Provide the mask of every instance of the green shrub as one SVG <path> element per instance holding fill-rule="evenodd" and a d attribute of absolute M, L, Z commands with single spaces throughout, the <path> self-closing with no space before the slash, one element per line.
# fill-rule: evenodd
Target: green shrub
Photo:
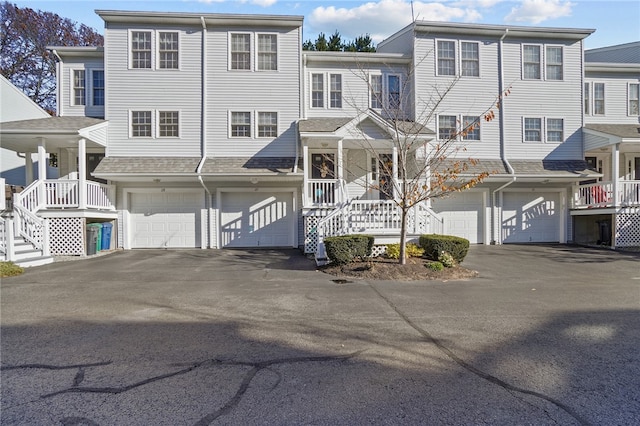
<path fill-rule="evenodd" d="M 24 272 L 23 268 L 17 265 L 12 262 L 6 262 L 2 261 L 4 262 L 0 262 L 0 277 L 4 278 L 14 276 L 20 275 Z"/>
<path fill-rule="evenodd" d="M 424 249 L 413 243 L 407 243 L 406 248 L 406 255 L 409 257 L 422 257 L 424 253 Z M 386 244 L 386 256 L 392 259 L 399 259 L 400 255 L 400 244 L 398 243 Z"/>
<path fill-rule="evenodd" d="M 445 251 L 442 251 L 439 256 L 438 259 L 440 263 L 444 266 L 448 268 L 455 266 L 456 262 L 453 257 L 452 255 Z"/>
<path fill-rule="evenodd" d="M 437 261 L 433 261 L 435 262 L 431 262 L 426 265 L 427 268 L 433 271 L 440 271 L 444 270 L 444 266 L 441 262 Z"/>
<path fill-rule="evenodd" d="M 446 252 L 452 256 L 456 263 L 461 263 L 467 255 L 469 247 L 469 241 L 466 239 L 448 235 L 426 234 L 420 236 L 419 241 L 420 246 L 425 249 L 425 256 L 433 260 L 438 260 L 442 252 Z"/>
<path fill-rule="evenodd" d="M 363 259 L 371 256 L 374 240 L 374 236 L 357 234 L 355 235 L 348 235 L 324 238 L 324 242 L 328 258 L 335 264 L 346 264 L 352 262 L 355 258 L 359 258 Z"/>

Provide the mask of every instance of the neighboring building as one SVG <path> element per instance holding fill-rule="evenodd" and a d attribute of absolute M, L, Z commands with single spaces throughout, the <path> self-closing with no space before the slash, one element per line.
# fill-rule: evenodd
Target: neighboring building
<path fill-rule="evenodd" d="M 420 163 L 453 123 L 479 120 L 501 92 L 510 89 L 494 121 L 485 122 L 458 142 L 468 147 L 465 156 L 480 159 L 474 170 L 494 172 L 482 185 L 451 197 L 423 203 L 411 210 L 409 235 L 443 231 L 468 238 L 472 243 L 565 242 L 574 240 L 572 213 L 580 182 L 602 176 L 587 167 L 583 154 L 583 41 L 593 30 L 415 22 L 379 44 L 377 53 L 302 52 L 302 16 L 239 15 L 96 11 L 105 21 L 104 48 L 52 47 L 58 58 L 58 119 L 75 123 L 75 144 L 55 146 L 61 175 L 80 180 L 79 187 L 101 178 L 106 214 L 101 220 L 115 223 L 115 248 L 146 248 L 303 247 L 306 253 L 316 252 L 323 236 L 357 232 L 374 234 L 378 244 L 398 240 L 399 210 L 378 187 L 397 180 L 399 155 L 392 142 L 394 133 L 411 134 L 415 144 L 406 160 Z M 433 109 L 428 101 L 434 87 L 447 87 L 455 81 L 448 95 Z M 434 110 L 429 120 L 423 120 L 425 110 Z"/>
<path fill-rule="evenodd" d="M 596 242 L 614 246 L 640 246 L 640 41 L 585 51 L 584 106 L 584 154 L 588 162 L 603 175 L 597 182 L 581 186 L 573 209 L 577 242 L 588 243 Z"/>

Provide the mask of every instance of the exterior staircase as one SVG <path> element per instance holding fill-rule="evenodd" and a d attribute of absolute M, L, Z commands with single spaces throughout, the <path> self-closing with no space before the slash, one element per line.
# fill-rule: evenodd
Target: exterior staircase
<path fill-rule="evenodd" d="M 22 267 L 38 266 L 52 263 L 54 260 L 53 256 L 44 254 L 42 250 L 38 250 L 30 243 L 24 240 L 24 238 L 14 238 L 13 245 L 14 249 L 13 258 L 14 258 L 13 262 Z"/>

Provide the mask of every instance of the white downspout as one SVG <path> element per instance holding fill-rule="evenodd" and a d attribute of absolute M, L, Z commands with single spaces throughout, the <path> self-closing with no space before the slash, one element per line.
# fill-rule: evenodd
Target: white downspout
<path fill-rule="evenodd" d="M 201 172 L 207 157 L 207 140 L 206 136 L 207 130 L 206 122 L 207 118 L 207 78 L 206 55 L 206 48 L 207 30 L 205 18 L 200 16 L 203 31 L 202 36 L 201 69 L 201 153 L 201 159 L 196 169 L 197 178 L 207 195 L 207 202 L 205 206 L 207 214 L 207 219 L 206 219 L 208 234 L 207 238 L 208 244 L 204 245 L 203 248 L 212 248 L 212 224 L 210 212 L 212 208 L 212 194 L 204 182 L 202 176 Z"/>
<path fill-rule="evenodd" d="M 497 210 L 496 199 L 498 193 L 514 183 L 517 179 L 515 172 L 508 160 L 506 150 L 506 143 L 504 125 L 504 115 L 505 104 L 503 95 L 505 90 L 504 85 L 504 72 L 503 41 L 508 33 L 509 29 L 507 27 L 504 32 L 499 41 L 499 80 L 500 102 L 499 115 L 500 125 L 499 129 L 500 137 L 500 148 L 501 158 L 505 164 L 512 179 L 492 192 L 492 239 L 491 244 L 501 244 L 501 240 L 498 235 L 499 223 L 498 224 L 499 215 Z"/>
<path fill-rule="evenodd" d="M 56 87 L 56 116 L 63 116 L 63 104 L 62 100 L 63 88 L 63 82 L 64 78 L 63 73 L 63 61 L 55 49 L 51 50 L 53 55 L 57 58 L 56 65 L 56 78 L 57 82 Z"/>

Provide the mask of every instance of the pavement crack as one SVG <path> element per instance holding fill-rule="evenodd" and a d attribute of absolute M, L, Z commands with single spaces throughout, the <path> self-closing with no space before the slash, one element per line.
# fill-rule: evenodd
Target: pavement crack
<path fill-rule="evenodd" d="M 394 310 L 397 315 L 408 325 L 416 331 L 427 341 L 434 345 L 449 358 L 461 367 L 473 374 L 510 392 L 515 392 L 528 395 L 533 396 L 551 403 L 564 411 L 576 420 L 581 426 L 587 426 L 591 423 L 585 419 L 572 408 L 557 399 L 535 391 L 519 387 L 509 383 L 477 368 L 464 360 L 458 356 L 441 341 L 426 330 L 416 324 L 406 315 L 388 298 L 374 285 L 368 282 L 369 287 L 390 307 Z"/>
<path fill-rule="evenodd" d="M 21 369 L 34 369 L 57 370 L 76 369 L 80 369 L 92 367 L 104 366 L 108 365 L 112 363 L 112 361 L 105 361 L 107 362 L 102 362 L 86 364 L 77 364 L 65 366 L 52 365 L 44 364 L 30 364 L 12 365 L 0 367 L 0 371 L 7 371 Z"/>
<path fill-rule="evenodd" d="M 73 381 L 73 387 L 78 387 L 84 379 L 84 368 L 79 368 L 79 369 Z"/>

